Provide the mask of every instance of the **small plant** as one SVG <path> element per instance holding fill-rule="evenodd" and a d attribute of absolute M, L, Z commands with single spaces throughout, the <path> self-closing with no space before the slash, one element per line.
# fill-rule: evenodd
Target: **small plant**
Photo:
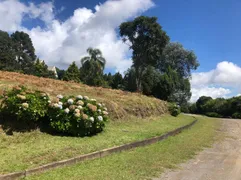
<path fill-rule="evenodd" d="M 69 97 L 63 97 L 62 95 L 58 95 L 56 98 L 49 102 L 49 107 L 48 116 L 50 121 L 50 125 L 56 132 L 64 133 L 75 136 L 87 136 L 96 134 L 102 131 L 104 127 L 107 120 L 107 116 L 108 114 L 107 109 L 104 104 L 97 103 L 95 99 L 89 99 L 89 97 L 85 96 L 84 97 L 80 95 L 76 97 L 71 96 Z"/>
<path fill-rule="evenodd" d="M 219 114 L 215 112 L 209 112 L 205 113 L 206 116 L 211 117 L 221 118 L 222 116 Z"/>
<path fill-rule="evenodd" d="M 39 122 L 40 120 L 46 116 L 47 112 L 47 108 L 49 98 L 47 94 L 39 91 L 30 91 L 26 89 L 26 88 L 22 86 L 23 87 L 16 87 L 9 91 L 4 93 L 1 104 L 1 113 L 4 119 L 13 120 L 14 122 L 14 120 L 26 123 L 30 123 L 30 124 Z"/>
<path fill-rule="evenodd" d="M 170 103 L 168 108 L 171 115 L 176 117 L 181 113 L 180 108 L 179 106 L 174 103 Z"/>

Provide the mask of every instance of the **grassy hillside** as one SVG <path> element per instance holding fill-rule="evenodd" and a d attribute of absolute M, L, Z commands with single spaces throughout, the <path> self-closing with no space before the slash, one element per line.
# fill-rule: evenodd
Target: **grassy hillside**
<path fill-rule="evenodd" d="M 124 92 L 124 91 L 108 89 L 104 88 L 92 87 L 78 83 L 67 82 L 63 81 L 56 80 L 36 77 L 17 73 L 0 71 L 0 93 L 4 90 L 12 87 L 18 85 L 23 85 L 29 88 L 34 89 L 41 90 L 46 92 L 50 94 L 50 96 L 55 96 L 59 94 L 66 95 L 76 95 L 80 94 L 89 96 L 96 99 L 100 102 L 104 102 L 109 110 L 110 114 L 112 120 L 121 119 L 125 119 L 130 116 L 147 117 L 151 115 L 157 115 L 166 114 L 167 110 L 166 102 L 159 100 L 155 98 L 148 97 L 137 93 Z"/>

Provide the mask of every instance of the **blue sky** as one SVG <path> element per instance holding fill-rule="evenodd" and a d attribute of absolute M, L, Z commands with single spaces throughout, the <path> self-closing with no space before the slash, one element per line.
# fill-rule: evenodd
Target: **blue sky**
<path fill-rule="evenodd" d="M 197 72 L 207 71 L 215 68 L 218 62 L 226 60 L 226 61 L 230 61 L 241 66 L 241 53 L 240 49 L 241 35 L 240 36 L 241 28 L 240 20 L 241 18 L 241 1 L 237 0 L 204 0 L 200 1 L 194 0 L 187 0 L 183 1 L 177 0 L 154 0 L 156 5 L 143 14 L 149 16 L 157 16 L 159 22 L 171 38 L 172 41 L 180 41 L 186 48 L 194 50 L 201 65 Z M 72 15 L 74 10 L 80 7 L 85 7 L 91 9 L 97 4 L 106 2 L 103 0 L 55 0 L 54 2 L 56 9 L 66 8 L 56 16 L 61 20 L 65 20 Z M 36 23 L 36 21 L 25 22 L 27 26 L 31 27 L 37 24 L 41 24 L 41 20 Z M 48 2 L 48 0 L 34 0 L 36 4 L 43 2 Z M 25 0 L 22 2 L 29 2 L 31 1 Z"/>
<path fill-rule="evenodd" d="M 105 72 L 113 72 L 118 71 L 122 73 L 131 66 L 130 51 L 127 45 L 123 44 L 118 35 L 118 26 L 123 22 L 134 18 L 139 15 L 154 16 L 158 17 L 158 21 L 173 41 L 182 43 L 185 48 L 193 50 L 196 54 L 200 63 L 198 70 L 192 72 L 191 87 L 192 85 L 192 101 L 203 95 L 213 96 L 213 98 L 220 97 L 229 97 L 241 94 L 241 53 L 239 45 L 241 41 L 241 26 L 240 22 L 241 16 L 241 0 L 187 0 L 183 1 L 177 0 L 76 0 L 0 0 L 0 29 L 11 33 L 17 30 L 24 31 L 30 35 L 36 50 L 37 55 L 51 66 L 55 65 L 61 68 L 67 68 L 70 63 L 74 61 L 80 64 L 80 59 L 86 55 L 86 49 L 89 47 L 99 48 L 102 52 L 107 61 Z"/>

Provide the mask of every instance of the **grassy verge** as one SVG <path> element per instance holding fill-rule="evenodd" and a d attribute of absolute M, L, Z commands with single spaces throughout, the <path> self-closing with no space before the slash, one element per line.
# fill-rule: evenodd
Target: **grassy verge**
<path fill-rule="evenodd" d="M 41 165 L 55 161 L 73 157 L 77 155 L 84 154 L 92 152 L 110 147 L 148 138 L 163 134 L 178 127 L 185 125 L 193 121 L 193 117 L 181 115 L 177 118 L 166 115 L 167 116 L 153 117 L 143 119 L 139 119 L 136 117 L 123 121 L 111 121 L 107 126 L 104 132 L 96 136 L 83 138 L 55 136 L 43 133 L 39 131 L 35 131 L 24 133 L 15 133 L 11 136 L 8 136 L 3 133 L 0 133 L 0 174 L 18 171 Z"/>
<path fill-rule="evenodd" d="M 120 180 L 118 179 L 129 180 L 146 179 L 159 176 L 162 171 L 166 168 L 174 168 L 178 164 L 183 162 L 186 160 L 191 158 L 204 147 L 210 146 L 214 140 L 215 134 L 220 122 L 218 120 L 204 117 L 198 117 L 199 122 L 190 129 L 185 131 L 177 136 L 171 137 L 164 141 L 150 146 L 139 148 L 133 150 L 112 155 L 104 158 L 80 163 L 76 165 L 58 169 L 42 174 L 28 177 L 27 179 L 47 179 L 51 180 L 62 179 L 89 179 L 87 180 L 96 179 L 101 179 L 99 180 L 107 179 Z"/>

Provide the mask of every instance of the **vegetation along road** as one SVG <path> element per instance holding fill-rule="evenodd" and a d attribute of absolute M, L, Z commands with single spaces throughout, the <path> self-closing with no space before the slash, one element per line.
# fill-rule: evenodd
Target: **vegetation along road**
<path fill-rule="evenodd" d="M 212 148 L 207 149 L 199 154 L 196 158 L 182 165 L 180 169 L 175 171 L 167 171 L 159 178 L 154 180 L 241 180 L 241 120 L 236 120 L 222 119 L 222 126 L 221 131 L 225 132 L 225 139 L 221 141 L 215 143 Z"/>

